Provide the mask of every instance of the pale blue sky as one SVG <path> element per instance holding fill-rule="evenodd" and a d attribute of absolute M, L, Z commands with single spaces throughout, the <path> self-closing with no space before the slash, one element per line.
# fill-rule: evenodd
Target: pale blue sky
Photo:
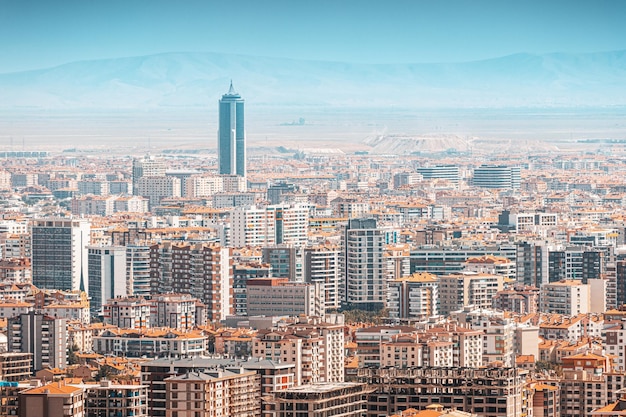
<path fill-rule="evenodd" d="M 164 52 L 219 52 L 302 59 L 372 63 L 457 62 L 497 57 L 515 53 L 590 52 L 626 49 L 626 1 L 616 0 L 570 1 L 556 0 L 529 1 L 483 0 L 390 0 L 384 1 L 330 0 L 241 0 L 237 1 L 151 0 L 0 0 L 0 73 L 52 66 L 79 60 L 142 55 Z"/>

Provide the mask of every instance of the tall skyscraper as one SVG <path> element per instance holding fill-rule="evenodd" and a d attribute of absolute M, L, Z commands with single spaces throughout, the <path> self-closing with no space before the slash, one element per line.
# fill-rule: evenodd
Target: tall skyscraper
<path fill-rule="evenodd" d="M 46 218 L 32 221 L 32 268 L 33 284 L 40 288 L 68 290 L 81 290 L 88 291 L 88 252 L 87 247 L 90 243 L 90 223 L 83 219 L 59 218 Z"/>
<path fill-rule="evenodd" d="M 235 91 L 231 82 L 228 93 L 224 94 L 219 102 L 218 154 L 219 174 L 246 176 L 246 145 L 244 125 L 244 101 L 239 94 Z"/>

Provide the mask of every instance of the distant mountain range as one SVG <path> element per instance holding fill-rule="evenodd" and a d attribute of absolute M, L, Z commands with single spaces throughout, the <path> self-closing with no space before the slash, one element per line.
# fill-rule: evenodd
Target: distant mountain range
<path fill-rule="evenodd" d="M 210 53 L 172 53 L 124 58 L 74 62 L 52 68 L 14 73 L 0 74 L 0 108 L 97 109 L 212 108 L 220 96 L 228 90 L 230 80 L 250 105 L 280 107 L 288 106 L 373 107 L 401 106 L 414 108 L 491 107 L 562 107 L 626 105 L 626 51 L 581 54 L 519 54 L 481 61 L 443 64 L 408 64 L 376 65 L 298 60 Z"/>

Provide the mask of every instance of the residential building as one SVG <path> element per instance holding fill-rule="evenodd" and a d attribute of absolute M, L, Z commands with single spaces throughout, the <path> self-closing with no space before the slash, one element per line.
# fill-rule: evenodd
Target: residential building
<path fill-rule="evenodd" d="M 340 293 L 341 281 L 341 265 L 340 261 L 341 255 L 341 250 L 338 246 L 328 245 L 319 245 L 304 248 L 304 269 L 303 267 L 304 282 L 321 285 L 324 296 L 326 310 L 338 310 L 341 305 Z"/>
<path fill-rule="evenodd" d="M 0 381 L 17 382 L 29 379 L 32 375 L 32 369 L 33 355 L 32 353 L 10 352 L 0 353 Z"/>
<path fill-rule="evenodd" d="M 19 393 L 19 417 L 39 417 L 43 416 L 68 417 L 86 417 L 85 408 L 84 391 L 79 387 L 68 385 L 61 381 L 36 387 L 30 388 Z"/>
<path fill-rule="evenodd" d="M 260 377 L 255 372 L 232 368 L 228 370 L 218 370 L 199 372 L 190 372 L 165 379 L 167 393 L 166 410 L 166 417 L 200 415 L 206 417 L 224 417 L 228 416 L 255 417 L 260 416 Z"/>
<path fill-rule="evenodd" d="M 448 408 L 457 408 L 467 412 L 482 416 L 515 417 L 522 416 L 523 392 L 526 372 L 515 368 L 483 368 L 479 369 L 422 367 L 405 369 L 362 368 L 358 370 L 357 380 L 368 385 L 374 391 L 368 396 L 366 417 L 374 417 L 396 413 L 408 408 L 422 409 L 431 404 L 435 403 Z"/>
<path fill-rule="evenodd" d="M 343 300 L 346 305 L 367 310 L 377 310 L 385 307 L 387 301 L 388 283 L 386 279 L 386 268 L 384 254 L 386 245 L 397 242 L 397 235 L 394 231 L 378 228 L 376 219 L 350 219 L 344 231 L 343 244 L 343 254 L 345 285 L 343 291 Z"/>
<path fill-rule="evenodd" d="M 164 160 L 153 156 L 148 155 L 141 159 L 133 159 L 132 166 L 132 182 L 133 194 L 141 196 L 141 194 L 137 187 L 140 179 L 146 177 L 165 177 L 166 166 Z"/>
<path fill-rule="evenodd" d="M 120 298 L 110 299 L 107 303 L 103 305 L 104 315 L 104 322 L 123 329 L 139 329 L 137 330 L 147 329 L 150 325 L 151 304 L 142 297 L 122 297 Z"/>
<path fill-rule="evenodd" d="M 67 341 L 66 318 L 53 318 L 40 313 L 30 312 L 7 319 L 7 327 L 8 349 L 11 352 L 28 353 L 32 354 L 32 372 L 47 368 L 62 368 L 66 367 Z"/>
<path fill-rule="evenodd" d="M 578 280 L 560 280 L 562 281 L 548 283 L 541 286 L 540 291 L 540 311 L 546 313 L 554 313 L 569 316 L 573 316 L 590 312 L 590 290 L 588 284 L 583 284 Z"/>
<path fill-rule="evenodd" d="M 389 282 L 389 292 L 387 305 L 389 317 L 396 319 L 404 319 L 424 321 L 430 317 L 438 315 L 439 303 L 439 299 L 438 280 L 436 276 L 428 273 L 415 273 Z"/>
<path fill-rule="evenodd" d="M 439 276 L 440 313 L 445 315 L 453 311 L 460 310 L 467 306 L 472 305 L 477 308 L 490 308 L 494 297 L 498 291 L 502 291 L 504 276 L 487 274 L 468 272 Z"/>
<path fill-rule="evenodd" d="M 100 316 L 103 312 L 101 307 L 113 298 L 124 297 L 128 295 L 127 276 L 127 269 L 126 248 L 122 246 L 88 246 L 88 275 L 90 303 L 91 311 Z"/>

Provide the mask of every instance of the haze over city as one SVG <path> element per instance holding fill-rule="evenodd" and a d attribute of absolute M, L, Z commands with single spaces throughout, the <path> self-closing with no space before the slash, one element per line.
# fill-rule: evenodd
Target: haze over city
<path fill-rule="evenodd" d="M 406 1 L 362 3 L 353 1 L 302 3 L 285 1 L 229 3 L 189 1 L 182 4 L 171 2 L 36 2 L 2 1 L 0 19 L 0 71 L 0 146 L 16 149 L 25 146 L 62 148 L 111 144 L 125 153 L 129 138 L 140 150 L 166 142 L 170 147 L 215 149 L 216 122 L 215 98 L 223 93 L 231 79 L 248 101 L 247 136 L 252 147 L 285 145 L 296 150 L 305 141 L 348 149 L 372 150 L 367 141 L 382 135 L 397 135 L 420 138 L 446 136 L 490 140 L 558 142 L 594 138 L 624 138 L 623 120 L 626 92 L 626 34 L 621 20 L 625 6 L 619 1 L 582 2 Z M 398 148 L 398 152 L 411 152 L 411 147 Z M 304 126 L 293 123 L 303 118 Z"/>

